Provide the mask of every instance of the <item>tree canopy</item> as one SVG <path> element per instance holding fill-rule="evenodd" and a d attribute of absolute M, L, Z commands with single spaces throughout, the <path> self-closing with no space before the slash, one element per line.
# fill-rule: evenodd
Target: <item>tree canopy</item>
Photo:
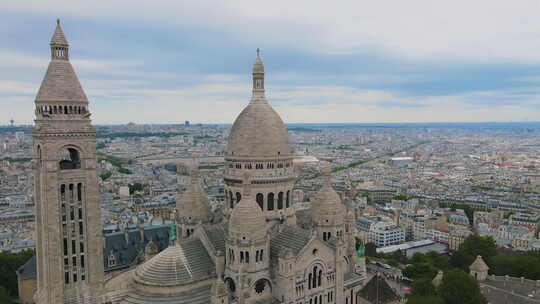
<path fill-rule="evenodd" d="M 6 294 L 9 296 L 14 297 L 18 297 L 18 285 L 16 272 L 18 268 L 28 261 L 31 257 L 35 254 L 33 250 L 26 250 L 21 252 L 15 253 L 0 252 L 0 287 L 3 287 L 6 291 L 0 290 L 0 298 Z M 4 302 L 0 301 L 0 303 L 6 303 Z"/>
<path fill-rule="evenodd" d="M 471 276 L 467 273 L 460 269 L 453 269 L 446 272 L 443 277 L 438 293 L 444 301 L 445 304 L 487 304 L 487 300 L 481 293 L 478 282 Z"/>

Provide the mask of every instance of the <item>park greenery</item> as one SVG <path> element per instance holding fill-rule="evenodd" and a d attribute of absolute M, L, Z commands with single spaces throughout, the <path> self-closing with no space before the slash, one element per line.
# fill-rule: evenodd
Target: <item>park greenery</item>
<path fill-rule="evenodd" d="M 24 264 L 35 254 L 33 250 L 27 250 L 15 253 L 0 252 L 0 303 L 14 303 L 12 300 L 18 297 L 18 285 L 16 272 L 18 268 Z"/>
<path fill-rule="evenodd" d="M 519 252 L 498 251 L 494 238 L 475 235 L 471 235 L 463 241 L 458 250 L 447 255 L 434 252 L 423 253 L 415 253 L 410 257 L 406 257 L 405 253 L 399 250 L 395 252 L 386 254 L 376 253 L 376 247 L 371 243 L 365 244 L 365 253 L 368 258 L 375 259 L 390 265 L 402 268 L 402 272 L 404 276 L 414 281 L 413 290 L 408 297 L 408 303 L 416 304 L 431 303 L 451 304 L 456 303 L 462 304 L 473 303 L 487 303 L 484 298 L 480 295 L 477 282 L 469 274 L 469 267 L 479 254 L 490 268 L 489 273 L 501 276 L 508 275 L 514 277 L 523 277 L 527 279 L 540 280 L 540 252 L 535 251 Z M 443 280 L 439 288 L 435 288 L 431 282 L 439 270 L 444 272 Z M 357 238 L 357 247 L 362 242 Z"/>
<path fill-rule="evenodd" d="M 144 191 L 144 186 L 140 183 L 134 183 L 132 184 L 128 184 L 129 190 L 130 195 L 132 195 L 136 193 L 136 192 L 140 192 Z"/>
<path fill-rule="evenodd" d="M 481 293 L 478 282 L 474 278 L 464 271 L 460 269 L 453 269 L 444 273 L 440 286 L 435 287 L 430 279 L 426 278 L 422 278 L 415 281 L 412 286 L 412 292 L 407 296 L 407 304 L 488 304 L 487 299 Z"/>
<path fill-rule="evenodd" d="M 394 195 L 393 198 L 395 200 L 407 201 L 413 197 L 406 194 L 401 193 L 401 194 Z"/>
<path fill-rule="evenodd" d="M 131 160 L 128 160 L 117 157 L 100 152 L 96 153 L 99 162 L 100 161 L 106 161 L 110 163 L 115 167 L 116 167 L 119 173 L 126 174 L 131 174 L 134 173 L 130 170 L 122 166 L 132 163 L 131 162 Z M 111 177 L 113 173 L 108 171 L 101 174 L 100 173 L 100 178 L 104 181 Z"/>

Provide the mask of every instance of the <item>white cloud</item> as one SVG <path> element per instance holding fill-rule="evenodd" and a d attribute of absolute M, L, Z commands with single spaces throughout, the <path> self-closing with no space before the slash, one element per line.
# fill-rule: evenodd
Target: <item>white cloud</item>
<path fill-rule="evenodd" d="M 264 1 L 177 1 L 173 0 L 149 1 L 131 1 L 126 0 L 89 2 L 85 1 L 50 0 L 29 0 L 25 1 L 7 0 L 0 3 L 0 9 L 17 12 L 35 12 L 49 15 L 53 18 L 60 15 L 93 19 L 105 18 L 119 22 L 149 23 L 153 26 L 222 30 L 247 41 L 261 45 L 287 45 L 294 48 L 334 54 L 353 53 L 372 53 L 385 54 L 413 60 L 466 60 L 476 62 L 497 61 L 540 62 L 540 53 L 532 50 L 540 50 L 540 20 L 538 16 L 540 0 L 484 0 L 468 1 L 464 0 L 444 1 L 422 0 L 398 1 L 363 1 L 353 0 L 331 1 L 286 0 Z"/>

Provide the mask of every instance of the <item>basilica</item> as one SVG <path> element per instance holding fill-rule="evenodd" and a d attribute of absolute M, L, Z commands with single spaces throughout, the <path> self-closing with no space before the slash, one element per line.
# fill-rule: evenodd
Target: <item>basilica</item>
<path fill-rule="evenodd" d="M 226 195 L 222 219 L 216 220 L 210 211 L 208 199 L 200 183 L 197 167 L 192 170 L 190 184 L 177 200 L 174 229 L 170 234 L 169 247 L 158 253 L 152 239 L 144 249 L 144 258 L 140 263 L 124 271 L 104 275 L 103 234 L 101 224 L 96 155 L 96 129 L 91 125 L 89 103 L 70 62 L 69 45 L 58 21 L 50 44 L 51 60 L 35 101 L 34 158 L 37 252 L 37 290 L 33 298 L 37 304 L 81 303 L 128 303 L 139 304 L 162 303 L 204 303 L 227 304 L 276 303 L 309 304 L 337 303 L 341 304 L 372 303 L 362 296 L 362 290 L 370 286 L 366 279 L 366 266 L 362 247 L 357 251 L 353 234 L 354 216 L 331 186 L 331 173 L 328 168 L 324 173 L 325 182 L 312 202 L 307 226 L 297 224 L 297 214 L 291 193 L 295 185 L 294 154 L 289 142 L 287 129 L 280 117 L 268 102 L 265 95 L 265 69 L 258 52 L 252 71 L 252 98 L 235 120 L 228 139 L 223 180 Z"/>

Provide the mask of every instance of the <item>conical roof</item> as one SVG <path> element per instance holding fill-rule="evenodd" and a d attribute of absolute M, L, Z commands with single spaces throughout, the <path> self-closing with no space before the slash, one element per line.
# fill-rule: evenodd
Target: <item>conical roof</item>
<path fill-rule="evenodd" d="M 266 219 L 265 215 L 257 203 L 250 194 L 250 183 L 249 178 L 245 178 L 244 185 L 243 196 L 238 204 L 234 206 L 229 221 L 229 234 L 231 237 L 255 239 L 260 239 L 266 237 Z"/>
<path fill-rule="evenodd" d="M 327 167 L 323 169 L 324 181 L 323 187 L 320 189 L 312 203 L 311 209 L 311 213 L 312 217 L 315 222 L 319 222 L 324 219 L 328 219 L 332 218 L 334 221 L 334 223 L 338 222 L 343 222 L 344 218 L 346 215 L 346 209 L 337 193 L 333 188 L 331 184 L 331 169 Z"/>
<path fill-rule="evenodd" d="M 70 64 L 68 56 L 54 56 L 53 52 L 53 58 L 50 62 L 36 97 L 36 103 L 56 103 L 87 104 L 88 100 L 84 92 L 76 74 L 71 64 Z M 57 24 L 55 31 L 51 39 L 51 44 L 59 44 L 67 47 L 67 41 L 59 24 Z"/>
<path fill-rule="evenodd" d="M 51 39 L 51 45 L 58 45 L 67 46 L 68 44 L 67 40 L 60 25 L 60 23 L 59 19 L 57 19 L 57 23 L 54 34 L 53 35 Z"/>
<path fill-rule="evenodd" d="M 381 275 L 377 273 L 370 280 L 358 293 L 361 297 L 367 300 L 371 303 L 378 303 L 382 304 L 387 303 L 393 303 L 400 300 L 400 297 Z"/>
<path fill-rule="evenodd" d="M 475 260 L 469 267 L 470 270 L 472 271 L 481 272 L 488 271 L 489 269 L 488 265 L 484 262 L 483 258 L 479 255 L 478 255 Z"/>
<path fill-rule="evenodd" d="M 182 194 L 178 201 L 180 202 L 179 215 L 189 220 L 206 222 L 209 221 L 210 212 L 209 203 L 207 196 L 205 192 L 200 183 L 200 176 L 199 171 L 195 169 L 192 173 L 191 182 L 187 188 Z"/>

